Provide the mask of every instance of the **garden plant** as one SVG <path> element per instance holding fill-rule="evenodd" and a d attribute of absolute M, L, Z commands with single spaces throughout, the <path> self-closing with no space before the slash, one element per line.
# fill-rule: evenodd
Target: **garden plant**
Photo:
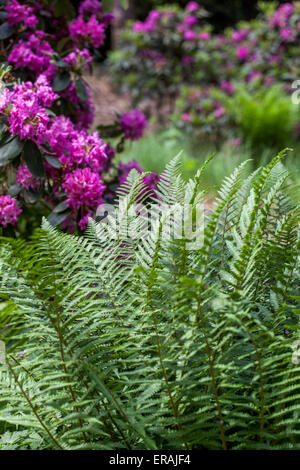
<path fill-rule="evenodd" d="M 227 450 L 300 450 L 300 178 L 299 174 L 300 96 L 300 2 L 259 2 L 256 19 L 253 7 L 246 20 L 224 29 L 212 19 L 225 6 L 184 0 L 174 5 L 152 0 L 137 6 L 135 1 L 1 0 L 0 5 L 0 451 L 104 450 L 115 453 L 149 450 L 180 452 Z M 137 12 L 123 31 L 119 31 L 120 15 L 128 6 L 127 15 Z M 231 5 L 232 18 L 239 18 L 244 8 Z"/>

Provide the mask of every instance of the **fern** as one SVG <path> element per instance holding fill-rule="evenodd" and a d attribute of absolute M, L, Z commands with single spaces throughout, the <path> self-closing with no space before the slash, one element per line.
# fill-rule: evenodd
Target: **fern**
<path fill-rule="evenodd" d="M 0 449 L 300 449 L 300 370 L 293 346 L 298 339 L 300 303 L 299 209 L 289 196 L 289 177 L 281 162 L 284 152 L 269 164 L 245 179 L 243 173 L 246 163 L 237 168 L 220 189 L 215 209 L 205 216 L 205 222 L 198 235 L 204 240 L 201 248 L 189 249 L 187 238 L 164 238 L 163 232 L 170 222 L 175 222 L 174 204 L 191 204 L 194 215 L 206 197 L 201 187 L 201 178 L 206 165 L 186 185 L 181 177 L 178 157 L 169 164 L 161 179 L 155 203 L 171 206 L 155 224 L 155 230 L 149 231 L 146 216 L 138 219 L 133 209 L 149 198 L 140 175 L 133 172 L 120 191 L 116 214 L 120 220 L 127 220 L 130 234 L 144 230 L 142 237 L 129 237 L 127 231 L 114 232 L 112 215 L 107 217 L 108 223 L 91 221 L 84 237 L 62 234 L 45 222 L 29 243 L 3 239 L 0 246 L 0 336 L 6 345 L 6 359 L 1 366 L 0 423 Z"/>

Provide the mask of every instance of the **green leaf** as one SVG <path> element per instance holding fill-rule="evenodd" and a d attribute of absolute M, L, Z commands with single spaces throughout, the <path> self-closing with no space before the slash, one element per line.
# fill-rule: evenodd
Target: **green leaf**
<path fill-rule="evenodd" d="M 71 81 L 71 77 L 70 73 L 67 71 L 57 75 L 56 76 L 52 84 L 52 87 L 55 92 L 59 92 L 65 90 L 69 85 Z"/>
<path fill-rule="evenodd" d="M 45 158 L 48 163 L 54 168 L 59 169 L 61 168 L 61 164 L 57 158 L 50 155 L 46 155 Z"/>
<path fill-rule="evenodd" d="M 63 201 L 54 208 L 53 212 L 57 214 L 62 213 L 68 210 L 69 209 L 66 203 L 66 201 Z"/>
<path fill-rule="evenodd" d="M 0 40 L 4 40 L 7 39 L 13 35 L 15 31 L 15 29 L 10 27 L 7 21 L 0 26 Z"/>
<path fill-rule="evenodd" d="M 58 43 L 57 46 L 57 51 L 62 51 L 62 50 L 66 44 L 70 41 L 70 37 L 66 37 L 62 38 Z"/>
<path fill-rule="evenodd" d="M 11 186 L 10 187 L 8 190 L 8 195 L 13 196 L 11 197 L 16 197 L 20 192 L 22 189 L 22 185 L 20 184 L 15 184 Z"/>
<path fill-rule="evenodd" d="M 0 148 L 0 167 L 6 165 L 15 159 L 21 152 L 23 148 L 24 144 L 24 142 L 20 141 L 19 137 L 15 137 L 9 142 Z"/>
<path fill-rule="evenodd" d="M 83 78 L 80 78 L 75 81 L 75 86 L 77 95 L 80 100 L 84 103 L 87 101 L 87 93 L 85 85 L 83 80 L 81 79 Z"/>
<path fill-rule="evenodd" d="M 59 225 L 66 220 L 66 219 L 71 213 L 71 211 L 69 209 L 63 212 L 58 212 L 60 213 L 55 212 L 55 208 L 50 215 L 48 217 L 48 222 L 54 227 L 58 226 Z"/>
<path fill-rule="evenodd" d="M 45 170 L 41 152 L 36 144 L 32 141 L 26 141 L 25 145 L 24 146 L 24 158 L 27 165 L 32 175 L 38 178 L 43 177 L 45 174 Z"/>
<path fill-rule="evenodd" d="M 39 192 L 35 192 L 30 190 L 26 190 L 24 193 L 24 198 L 26 203 L 31 204 L 33 204 L 39 200 L 41 195 Z"/>

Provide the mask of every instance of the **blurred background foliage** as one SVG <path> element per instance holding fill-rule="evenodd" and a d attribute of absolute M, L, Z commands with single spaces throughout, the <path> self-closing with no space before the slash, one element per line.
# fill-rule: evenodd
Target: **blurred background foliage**
<path fill-rule="evenodd" d="M 210 23 L 213 25 L 215 32 L 219 32 L 228 27 L 232 27 L 242 20 L 248 21 L 256 17 L 259 11 L 258 8 L 258 0 L 225 0 L 221 1 L 211 0 L 203 0 L 199 3 L 210 13 Z M 128 12 L 129 12 L 131 18 L 136 18 L 144 21 L 149 12 L 157 7 L 170 5 L 176 3 L 182 7 L 186 6 L 189 0 L 176 0 L 178 2 L 161 0 L 130 0 Z M 283 1 L 279 1 L 279 3 L 286 3 Z"/>

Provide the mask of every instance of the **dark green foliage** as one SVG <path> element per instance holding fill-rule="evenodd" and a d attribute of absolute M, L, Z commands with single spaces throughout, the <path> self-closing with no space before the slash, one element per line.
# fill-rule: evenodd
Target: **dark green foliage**
<path fill-rule="evenodd" d="M 300 305 L 299 278 L 299 210 L 289 198 L 289 177 L 281 163 L 282 154 L 247 178 L 243 178 L 244 163 L 225 181 L 219 192 L 216 208 L 206 216 L 203 245 L 199 250 L 188 251 L 187 240 L 163 240 L 162 231 L 172 211 L 162 219 L 156 230 L 140 240 L 119 235 L 114 241 L 109 239 L 110 225 L 91 223 L 85 237 L 77 237 L 59 233 L 45 222 L 30 244 L 5 240 L 1 244 L 0 271 L 0 330 L 7 349 L 7 359 L 1 371 L 0 420 L 0 448 L 69 449 L 300 449 L 300 367 L 293 356 L 293 345 L 298 338 Z M 204 197 L 201 187 L 202 170 L 186 185 L 180 177 L 179 159 L 175 159 L 167 168 L 160 183 L 159 198 L 167 204 L 181 203 L 192 204 L 195 212 Z M 142 190 L 142 178 L 133 171 L 120 191 L 120 215 L 124 217 L 135 202 L 148 197 Z M 139 229 L 137 219 L 131 214 L 130 227 L 134 233 Z"/>

